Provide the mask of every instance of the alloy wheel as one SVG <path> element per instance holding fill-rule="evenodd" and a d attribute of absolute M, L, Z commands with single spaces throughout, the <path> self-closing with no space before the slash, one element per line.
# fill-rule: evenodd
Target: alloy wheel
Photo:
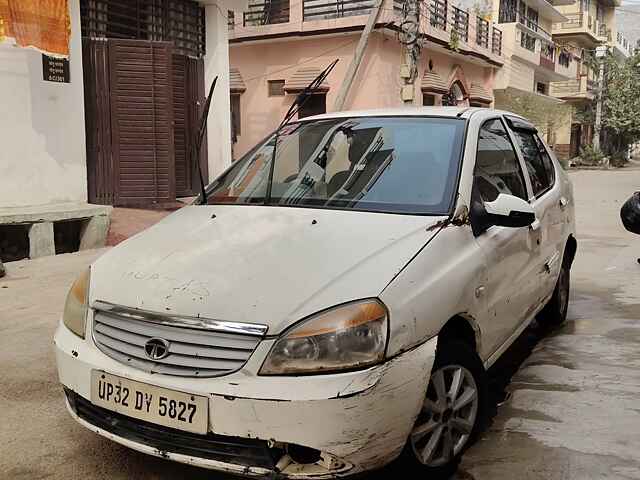
<path fill-rule="evenodd" d="M 432 467 L 442 466 L 450 461 L 461 452 L 468 442 L 474 427 L 478 411 L 478 388 L 474 378 L 470 371 L 461 365 L 447 365 L 432 373 L 425 402 L 410 437 L 412 447 L 417 459 L 425 465 Z"/>

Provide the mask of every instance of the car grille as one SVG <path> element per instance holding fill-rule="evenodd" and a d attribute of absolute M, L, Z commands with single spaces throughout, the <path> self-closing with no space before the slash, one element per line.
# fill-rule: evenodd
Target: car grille
<path fill-rule="evenodd" d="M 167 452 L 214 460 L 226 463 L 253 467 L 257 467 L 274 470 L 277 459 L 285 453 L 277 449 L 269 448 L 266 441 L 225 436 L 211 433 L 205 435 L 201 435 L 161 426 L 126 416 L 97 406 L 70 390 L 65 388 L 65 393 L 71 407 L 79 417 L 90 424 L 123 438 Z"/>
<path fill-rule="evenodd" d="M 215 322 L 213 329 L 193 328 L 176 325 L 180 320 L 173 319 L 174 324 L 159 323 L 164 318 L 156 314 L 135 310 L 127 311 L 120 307 L 107 310 L 94 309 L 93 337 L 96 344 L 103 353 L 120 362 L 149 372 L 188 377 L 211 377 L 229 374 L 242 368 L 266 332 L 266 327 L 252 326 L 253 333 L 230 333 L 226 331 L 216 331 L 225 328 L 224 322 Z M 168 354 L 165 358 L 152 360 L 145 353 L 145 344 L 153 338 L 168 341 Z M 256 333 L 260 328 L 263 333 Z"/>

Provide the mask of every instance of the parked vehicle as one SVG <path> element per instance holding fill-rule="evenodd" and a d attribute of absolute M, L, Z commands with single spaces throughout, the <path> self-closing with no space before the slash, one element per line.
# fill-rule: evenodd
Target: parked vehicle
<path fill-rule="evenodd" d="M 623 205 L 620 212 L 622 222 L 626 230 L 632 233 L 640 234 L 640 192 L 635 192 Z M 638 258 L 636 262 L 640 263 L 640 258 Z"/>
<path fill-rule="evenodd" d="M 623 205 L 620 213 L 622 222 L 626 230 L 632 233 L 640 234 L 640 192 L 635 192 Z"/>
<path fill-rule="evenodd" d="M 73 283 L 55 340 L 58 369 L 70 414 L 86 428 L 136 450 L 194 465 L 246 475 L 285 478 L 334 478 L 379 468 L 397 459 L 434 476 L 451 473 L 487 419 L 487 382 L 485 372 L 536 316 L 544 324 L 560 324 L 567 316 L 571 266 L 576 250 L 573 195 L 570 180 L 530 123 L 520 117 L 493 109 L 429 108 L 326 114 L 290 124 L 240 159 L 207 188 L 207 205 L 188 206 L 105 254 Z"/>

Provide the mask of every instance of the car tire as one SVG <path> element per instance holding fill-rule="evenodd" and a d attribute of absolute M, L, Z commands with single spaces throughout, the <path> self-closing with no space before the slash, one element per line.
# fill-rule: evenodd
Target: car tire
<path fill-rule="evenodd" d="M 544 327 L 553 327 L 558 326 L 565 322 L 567 317 L 570 288 L 570 267 L 565 260 L 560 270 L 554 291 L 550 300 L 540 312 L 537 317 L 538 323 Z"/>
<path fill-rule="evenodd" d="M 422 410 L 419 414 L 399 461 L 402 467 L 424 474 L 424 478 L 450 478 L 456 471 L 464 453 L 485 427 L 488 413 L 487 404 L 487 379 L 485 370 L 480 359 L 473 349 L 464 341 L 448 341 L 438 348 Z M 457 392 L 454 392 L 453 382 L 459 379 Z M 449 453 L 445 454 L 445 448 L 448 444 Z M 444 390 L 446 399 L 441 398 Z"/>

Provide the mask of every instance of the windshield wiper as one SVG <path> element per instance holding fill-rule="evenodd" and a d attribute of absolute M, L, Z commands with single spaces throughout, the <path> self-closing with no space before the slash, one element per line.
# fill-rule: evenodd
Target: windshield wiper
<path fill-rule="evenodd" d="M 207 121 L 213 94 L 218 80 L 218 76 L 216 76 L 213 81 L 206 101 L 204 106 L 202 115 L 200 119 L 200 126 L 194 141 L 192 158 L 194 158 L 197 164 L 200 183 L 202 200 L 200 205 L 207 205 L 208 201 L 206 190 L 200 159 L 200 152 L 205 133 L 206 133 Z"/>
<path fill-rule="evenodd" d="M 299 112 L 301 109 L 311 97 L 315 93 L 319 90 L 323 83 L 339 61 L 337 58 L 324 70 L 304 89 L 297 95 L 295 100 L 290 107 L 281 123 L 274 133 L 274 143 L 271 156 L 271 160 L 267 188 L 265 196 L 265 205 L 269 204 L 271 199 L 273 178 L 275 166 L 276 153 L 279 134 Z"/>

